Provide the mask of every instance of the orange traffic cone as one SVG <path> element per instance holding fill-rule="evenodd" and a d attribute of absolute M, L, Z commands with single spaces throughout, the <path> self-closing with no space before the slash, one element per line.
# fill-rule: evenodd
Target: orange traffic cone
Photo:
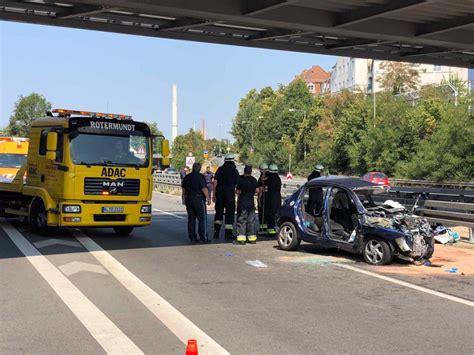
<path fill-rule="evenodd" d="M 188 342 L 186 349 L 186 355 L 198 355 L 197 340 L 193 339 L 189 339 Z"/>

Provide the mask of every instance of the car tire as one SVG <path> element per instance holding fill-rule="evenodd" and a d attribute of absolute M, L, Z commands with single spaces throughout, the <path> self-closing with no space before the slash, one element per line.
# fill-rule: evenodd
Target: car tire
<path fill-rule="evenodd" d="M 287 251 L 292 251 L 296 250 L 299 246 L 301 242 L 298 236 L 298 233 L 293 223 L 288 221 L 281 224 L 278 231 L 277 238 L 278 244 L 281 249 Z"/>
<path fill-rule="evenodd" d="M 29 218 L 29 222 L 30 228 L 33 232 L 38 234 L 42 236 L 49 236 L 51 233 L 51 228 L 47 224 L 47 212 L 45 208 L 44 204 L 42 200 L 37 198 L 33 200 L 30 209 Z"/>
<path fill-rule="evenodd" d="M 391 263 L 393 258 L 393 252 L 388 243 L 384 241 L 379 238 L 374 237 L 366 240 L 364 243 L 362 252 L 365 262 L 372 265 L 386 265 Z"/>
<path fill-rule="evenodd" d="M 115 227 L 113 228 L 116 234 L 122 236 L 129 236 L 132 232 L 134 228 L 132 227 L 125 226 L 123 227 Z"/>

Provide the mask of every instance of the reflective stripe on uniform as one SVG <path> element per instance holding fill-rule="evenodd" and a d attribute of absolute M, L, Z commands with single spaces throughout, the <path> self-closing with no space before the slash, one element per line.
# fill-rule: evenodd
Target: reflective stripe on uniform
<path fill-rule="evenodd" d="M 260 227 L 260 229 L 267 229 L 268 226 L 266 224 L 262 224 Z"/>
<path fill-rule="evenodd" d="M 270 234 L 276 234 L 277 233 L 275 229 L 271 228 L 267 230 L 267 233 Z"/>
<path fill-rule="evenodd" d="M 216 220 L 215 219 L 214 224 L 222 225 L 223 221 L 221 220 Z"/>
<path fill-rule="evenodd" d="M 257 239 L 256 235 L 252 235 L 248 237 L 248 241 L 250 242 L 254 242 L 258 240 Z"/>
<path fill-rule="evenodd" d="M 244 235 L 238 235 L 237 237 L 237 241 L 240 242 L 245 242 L 246 240 L 246 236 Z"/>
<path fill-rule="evenodd" d="M 225 229 L 228 230 L 232 230 L 233 229 L 233 225 L 231 224 L 225 224 Z"/>

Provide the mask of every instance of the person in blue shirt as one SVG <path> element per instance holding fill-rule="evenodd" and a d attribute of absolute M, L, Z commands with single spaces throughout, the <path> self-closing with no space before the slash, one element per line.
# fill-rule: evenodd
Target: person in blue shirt
<path fill-rule="evenodd" d="M 201 167 L 201 163 L 194 163 L 192 167 L 192 172 L 185 176 L 181 185 L 183 190 L 185 203 L 188 216 L 188 233 L 190 241 L 193 244 L 199 241 L 204 243 L 209 242 L 207 231 L 206 208 L 206 203 L 210 205 L 210 200 L 206 183 L 204 176 L 200 173 Z M 198 230 L 199 240 L 196 235 L 196 218 L 198 221 Z"/>

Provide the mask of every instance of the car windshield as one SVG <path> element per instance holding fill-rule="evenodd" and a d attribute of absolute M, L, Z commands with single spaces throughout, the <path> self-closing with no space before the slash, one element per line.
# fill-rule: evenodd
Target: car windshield
<path fill-rule="evenodd" d="M 143 167 L 148 165 L 149 161 L 149 138 L 144 136 L 123 136 L 107 135 L 80 133 L 71 138 L 70 148 L 71 158 L 74 163 L 81 165 L 99 165 L 122 166 L 130 166 Z"/>
<path fill-rule="evenodd" d="M 22 154 L 0 154 L 0 167 L 7 168 L 20 168 L 25 160 L 26 160 L 26 155 Z"/>
<path fill-rule="evenodd" d="M 387 190 L 380 186 L 375 186 L 373 187 L 366 187 L 358 189 L 353 189 L 356 194 L 358 198 L 364 207 L 367 208 L 375 207 L 376 205 L 372 197 L 373 195 L 383 193 Z"/>

